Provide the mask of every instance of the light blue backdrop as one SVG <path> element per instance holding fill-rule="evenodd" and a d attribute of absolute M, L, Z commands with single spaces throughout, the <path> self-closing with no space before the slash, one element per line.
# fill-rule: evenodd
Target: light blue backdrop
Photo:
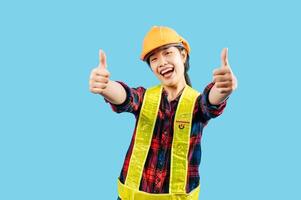
<path fill-rule="evenodd" d="M 134 117 L 129 114 L 115 114 L 100 96 L 90 93 L 88 84 L 90 71 L 98 64 L 98 49 L 103 48 L 107 55 L 108 65 L 113 80 L 121 80 L 133 87 L 141 85 L 147 87 L 158 83 L 146 65 L 138 59 L 144 34 L 154 25 L 163 25 L 172 27 L 188 40 L 192 48 L 190 74 L 194 88 L 200 91 L 212 80 L 212 72 L 220 63 L 220 52 L 223 47 L 229 47 L 229 62 L 238 79 L 239 87 L 230 98 L 226 109 L 222 116 L 211 121 L 205 130 L 202 145 L 203 154 L 200 168 L 202 189 L 199 199 L 206 200 L 228 199 L 237 200 L 272 199 L 276 200 L 291 199 L 301 199 L 300 188 L 301 172 L 300 155 L 301 151 L 300 108 L 300 77 L 301 71 L 300 58 L 301 50 L 300 11 L 301 7 L 297 0 L 275 1 L 238 1 L 233 0 L 223 1 L 112 1 L 11 1 L 0 2 L 0 186 L 0 200 L 86 200 L 117 199 L 117 180 L 134 126 Z"/>

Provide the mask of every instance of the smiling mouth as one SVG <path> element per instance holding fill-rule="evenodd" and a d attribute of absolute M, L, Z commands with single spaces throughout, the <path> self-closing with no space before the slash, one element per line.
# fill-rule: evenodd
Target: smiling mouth
<path fill-rule="evenodd" d="M 160 75 L 164 77 L 165 78 L 170 78 L 172 75 L 174 71 L 174 68 L 167 68 L 169 69 L 162 70 L 160 73 Z"/>

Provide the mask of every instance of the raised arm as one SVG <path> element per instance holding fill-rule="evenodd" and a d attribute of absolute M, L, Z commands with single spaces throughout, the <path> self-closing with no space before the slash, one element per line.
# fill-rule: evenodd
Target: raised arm
<path fill-rule="evenodd" d="M 99 52 L 99 64 L 96 68 L 91 71 L 89 84 L 90 90 L 93 93 L 102 95 L 102 96 L 110 102 L 117 105 L 121 104 L 125 101 L 126 97 L 126 92 L 123 86 L 119 83 L 115 81 L 110 80 L 110 73 L 107 68 L 106 57 L 105 53 L 100 49 Z"/>

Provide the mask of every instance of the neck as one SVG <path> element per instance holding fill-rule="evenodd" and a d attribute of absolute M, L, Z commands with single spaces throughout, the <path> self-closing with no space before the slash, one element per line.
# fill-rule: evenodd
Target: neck
<path fill-rule="evenodd" d="M 185 87 L 186 85 L 186 81 L 181 81 L 180 83 L 174 86 L 168 86 L 164 85 L 163 87 L 166 92 L 168 96 L 168 101 L 171 101 L 177 98 L 182 91 Z"/>

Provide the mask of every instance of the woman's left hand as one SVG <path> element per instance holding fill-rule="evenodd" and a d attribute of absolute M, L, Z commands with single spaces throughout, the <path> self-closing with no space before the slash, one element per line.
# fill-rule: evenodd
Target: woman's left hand
<path fill-rule="evenodd" d="M 209 102 L 214 105 L 218 105 L 220 104 L 227 99 L 230 94 L 237 88 L 237 80 L 230 67 L 228 60 L 228 50 L 229 49 L 225 48 L 222 50 L 221 57 L 221 67 L 213 71 L 213 80 L 214 84 L 209 93 Z"/>
<path fill-rule="evenodd" d="M 230 95 L 237 87 L 237 79 L 230 67 L 228 60 L 228 48 L 224 48 L 222 51 L 221 56 L 221 67 L 213 71 L 213 82 L 215 83 L 214 86 L 216 89 L 218 91 L 226 96 Z"/>

